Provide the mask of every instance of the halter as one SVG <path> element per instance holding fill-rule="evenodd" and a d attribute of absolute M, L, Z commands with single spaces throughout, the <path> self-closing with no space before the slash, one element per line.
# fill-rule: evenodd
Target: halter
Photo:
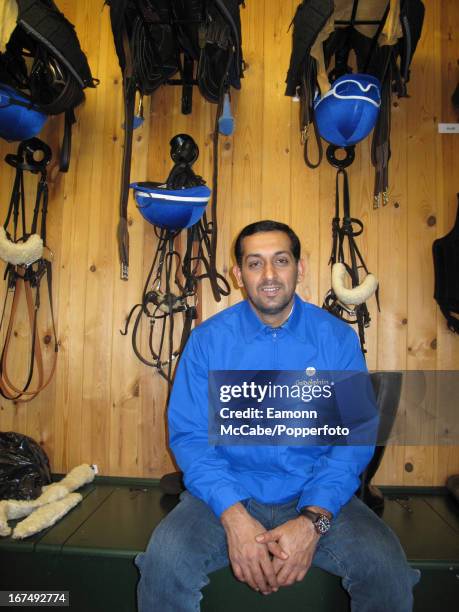
<path fill-rule="evenodd" d="M 351 217 L 349 188 L 348 177 L 346 169 L 354 160 L 354 146 L 345 148 L 346 157 L 341 160 L 337 159 L 335 152 L 341 148 L 330 144 L 327 150 L 327 158 L 330 164 L 337 168 L 335 198 L 335 215 L 332 221 L 332 250 L 329 263 L 332 267 L 332 287 L 327 293 L 324 299 L 323 308 L 350 324 L 357 324 L 362 353 L 366 352 L 364 331 L 371 321 L 368 309 L 365 302 L 375 293 L 379 311 L 379 292 L 377 279 L 369 272 L 355 240 L 364 231 L 364 225 L 359 219 Z M 345 262 L 344 249 L 344 242 L 348 241 L 348 250 L 350 258 L 350 264 Z M 340 177 L 342 177 L 342 194 L 343 216 L 341 219 L 340 206 Z M 344 284 L 346 275 L 350 275 L 352 289 L 347 289 Z M 362 268 L 366 274 L 365 279 L 360 283 L 359 272 Z"/>
<path fill-rule="evenodd" d="M 225 278 L 216 271 L 212 251 L 212 230 L 205 219 L 196 217 L 195 207 L 198 203 L 201 217 L 205 207 L 195 195 L 199 190 L 207 190 L 206 204 L 209 197 L 209 191 L 202 178 L 194 173 L 191 167 L 199 155 L 198 147 L 192 138 L 185 134 L 179 134 L 171 140 L 171 156 L 175 163 L 166 182 L 160 183 L 134 183 L 137 205 L 144 218 L 154 225 L 154 229 L 158 242 L 151 267 L 144 286 L 141 301 L 133 306 L 127 317 L 122 335 L 127 335 L 129 326 L 133 318 L 132 345 L 135 354 L 142 363 L 155 368 L 170 386 L 172 382 L 172 370 L 187 341 L 194 321 L 197 317 L 197 296 L 199 281 L 208 278 L 219 297 L 230 293 L 230 288 Z M 140 333 L 142 320 L 148 322 L 148 355 L 141 351 Z M 187 230 L 186 247 L 183 259 L 175 245 L 183 229 Z M 180 312 L 184 320 L 179 342 L 174 339 L 175 318 Z M 185 209 L 185 215 L 171 214 L 171 204 Z M 179 218 L 192 220 L 180 227 L 174 226 Z M 159 325 L 159 336 L 155 338 L 155 331 Z M 145 200 L 151 209 L 146 211 Z"/>
<path fill-rule="evenodd" d="M 51 149 L 37 137 L 21 142 L 16 155 L 8 154 L 5 159 L 8 163 L 17 169 L 7 216 L 0 233 L 0 257 L 6 261 L 5 278 L 7 282 L 7 289 L 0 322 L 0 331 L 6 318 L 8 299 L 12 296 L 5 336 L 0 358 L 0 394 L 7 399 L 23 402 L 29 401 L 36 397 L 50 382 L 56 366 L 58 346 L 54 318 L 52 299 L 52 274 L 51 261 L 44 257 L 44 249 L 48 248 L 46 242 L 46 223 L 48 200 L 47 174 L 46 168 L 51 159 Z M 28 372 L 25 384 L 21 386 L 13 382 L 8 372 L 8 359 L 16 316 L 23 290 L 25 296 L 31 342 L 31 349 Z M 37 326 L 38 311 L 40 306 L 40 283 L 46 275 L 49 305 L 51 315 L 53 335 L 46 335 L 43 342 L 48 345 L 54 337 L 54 350 L 51 367 L 46 378 L 44 372 L 42 348 Z M 31 229 L 27 230 L 24 182 L 24 171 L 39 175 Z M 30 389 L 36 367 L 37 373 L 37 381 L 34 390 Z M 36 157 L 37 151 L 43 156 L 39 161 Z M 12 219 L 12 230 L 7 230 Z M 21 222 L 22 234 L 19 228 L 19 218 Z"/>

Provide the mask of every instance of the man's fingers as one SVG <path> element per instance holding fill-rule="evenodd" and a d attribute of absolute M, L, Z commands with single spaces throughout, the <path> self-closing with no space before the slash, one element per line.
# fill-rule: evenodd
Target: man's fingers
<path fill-rule="evenodd" d="M 289 555 L 285 552 L 279 544 L 278 542 L 268 542 L 267 545 L 269 550 L 271 554 L 279 559 L 284 560 L 288 559 Z"/>
<path fill-rule="evenodd" d="M 286 561 L 281 568 L 277 575 L 278 584 L 281 586 L 285 586 L 287 583 L 287 581 L 294 569 L 294 567 L 292 563 L 288 561 Z"/>
<path fill-rule="evenodd" d="M 285 562 L 280 560 L 276 557 L 273 557 L 272 561 L 272 565 L 275 573 L 277 577 L 280 570 L 283 566 Z"/>
<path fill-rule="evenodd" d="M 299 564 L 293 565 L 288 563 L 290 562 L 285 562 L 280 570 L 277 574 L 277 578 L 279 586 L 288 586 L 292 584 L 297 581 L 301 581 L 305 576 L 310 566 L 305 567 L 301 564 L 300 566 Z"/>
<path fill-rule="evenodd" d="M 246 565 L 240 565 L 241 569 L 242 577 L 241 581 L 246 583 L 252 588 L 255 590 L 259 590 L 252 576 L 252 574 L 250 568 Z"/>
<path fill-rule="evenodd" d="M 232 562 L 233 571 L 235 575 L 238 580 L 247 584 L 253 589 L 259 592 L 261 589 L 257 582 L 254 578 L 250 568 L 248 565 L 239 565 L 238 563 Z M 266 588 L 265 586 L 262 588 Z"/>
<path fill-rule="evenodd" d="M 258 543 L 262 543 L 266 544 L 269 542 L 275 542 L 279 539 L 280 535 L 277 531 L 276 529 L 268 531 L 267 531 L 256 536 L 256 538 L 255 538 Z"/>
<path fill-rule="evenodd" d="M 239 580 L 248 584 L 253 589 L 257 591 L 270 591 L 270 588 L 263 579 L 263 575 L 258 564 L 258 575 L 257 572 L 257 562 L 255 559 L 251 566 L 249 562 L 239 563 L 232 562 L 233 571 Z"/>
<path fill-rule="evenodd" d="M 231 562 L 232 569 L 235 576 L 239 581 L 241 581 L 245 582 L 244 575 L 240 565 L 239 564 L 235 562 Z"/>
<path fill-rule="evenodd" d="M 309 570 L 311 566 L 311 563 L 309 563 L 306 567 L 302 567 L 298 569 L 295 579 L 298 582 L 302 581 Z"/>
<path fill-rule="evenodd" d="M 279 584 L 281 587 L 284 586 L 288 586 L 292 585 L 295 582 L 296 572 L 294 571 L 285 576 L 284 578 L 280 579 L 279 580 Z"/>
<path fill-rule="evenodd" d="M 298 582 L 302 581 L 307 573 L 308 570 L 304 570 L 299 572 L 296 578 L 297 583 Z"/>
<path fill-rule="evenodd" d="M 250 569 L 251 575 L 255 586 L 253 588 L 260 591 L 264 593 L 272 591 L 266 580 L 264 572 L 261 567 L 259 559 L 256 559 L 251 562 Z"/>
<path fill-rule="evenodd" d="M 262 570 L 264 574 L 265 578 L 272 590 L 277 591 L 279 586 L 272 562 L 270 558 L 266 555 L 260 562 Z"/>

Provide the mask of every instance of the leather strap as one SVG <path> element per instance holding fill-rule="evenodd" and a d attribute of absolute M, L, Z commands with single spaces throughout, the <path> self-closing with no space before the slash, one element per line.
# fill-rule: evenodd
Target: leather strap
<path fill-rule="evenodd" d="M 65 111 L 64 130 L 64 134 L 61 148 L 60 157 L 59 168 L 61 172 L 67 172 L 69 168 L 70 162 L 72 139 L 72 127 L 76 122 L 76 120 L 73 108 Z"/>
<path fill-rule="evenodd" d="M 123 280 L 128 280 L 129 268 L 129 239 L 127 219 L 127 214 L 132 151 L 133 127 L 135 107 L 135 102 L 136 88 L 134 79 L 132 58 L 126 26 L 123 19 L 122 26 L 122 42 L 125 58 L 125 65 L 123 73 L 124 109 L 125 118 L 124 129 L 125 134 L 124 141 L 119 208 L 120 218 L 117 233 L 120 262 L 121 266 L 120 277 Z"/>
<path fill-rule="evenodd" d="M 309 55 L 305 58 L 300 95 L 300 113 L 301 139 L 304 149 L 304 159 L 305 163 L 309 168 L 314 169 L 319 166 L 323 158 L 323 148 L 321 139 L 318 130 L 315 114 L 313 111 L 313 99 L 315 92 L 315 86 L 317 75 L 316 64 L 312 57 Z M 313 130 L 317 148 L 317 162 L 312 162 L 309 153 L 309 136 L 311 125 Z"/>
<path fill-rule="evenodd" d="M 0 392 L 5 398 L 19 402 L 32 401 L 50 382 L 56 369 L 58 346 L 52 302 L 52 287 L 51 266 L 50 262 L 43 263 L 48 285 L 48 296 L 50 308 L 54 341 L 54 351 L 50 370 L 47 377 L 44 376 L 43 356 L 41 342 L 39 337 L 37 323 L 38 309 L 40 305 L 40 279 L 35 287 L 35 301 L 32 293 L 31 280 L 25 277 L 26 272 L 23 267 L 18 267 L 14 289 L 14 293 L 5 340 L 0 360 Z M 21 297 L 22 287 L 24 287 L 31 341 L 31 350 L 28 375 L 25 385 L 21 388 L 11 381 L 8 371 L 8 358 L 16 316 Z M 37 371 L 37 382 L 34 390 L 28 390 L 34 376 L 35 364 Z"/>

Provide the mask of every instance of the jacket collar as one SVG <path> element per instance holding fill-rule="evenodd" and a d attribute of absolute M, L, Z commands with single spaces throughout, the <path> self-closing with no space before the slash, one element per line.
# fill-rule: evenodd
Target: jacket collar
<path fill-rule="evenodd" d="M 247 299 L 242 302 L 241 315 L 241 326 L 244 340 L 250 343 L 260 334 L 264 335 L 271 332 L 272 328 L 264 323 L 255 312 Z M 303 301 L 296 293 L 294 299 L 293 309 L 287 321 L 282 325 L 280 329 L 285 330 L 293 336 L 301 340 L 305 341 L 305 325 L 302 321 Z"/>

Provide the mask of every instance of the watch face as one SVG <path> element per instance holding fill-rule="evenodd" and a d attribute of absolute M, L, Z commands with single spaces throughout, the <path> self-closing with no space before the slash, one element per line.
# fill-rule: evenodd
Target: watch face
<path fill-rule="evenodd" d="M 316 530 L 319 534 L 323 535 L 328 532 L 331 526 L 331 522 L 326 515 L 320 515 L 314 523 Z"/>
<path fill-rule="evenodd" d="M 306 508 L 301 509 L 301 514 L 307 517 L 313 524 L 315 529 L 318 534 L 323 535 L 328 532 L 331 526 L 331 521 L 326 515 L 315 512 Z"/>

